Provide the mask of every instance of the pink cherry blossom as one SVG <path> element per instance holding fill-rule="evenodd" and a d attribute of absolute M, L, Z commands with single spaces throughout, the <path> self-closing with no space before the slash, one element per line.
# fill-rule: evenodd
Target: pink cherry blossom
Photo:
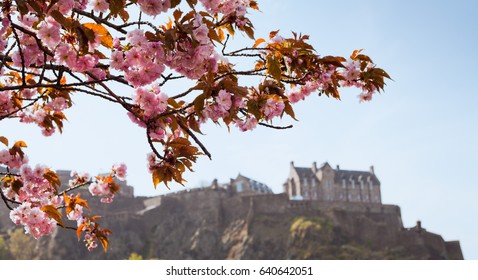
<path fill-rule="evenodd" d="M 215 100 L 220 107 L 226 111 L 230 109 L 232 104 L 231 95 L 230 93 L 224 90 L 220 90 Z"/>
<path fill-rule="evenodd" d="M 138 4 L 140 7 L 141 11 L 148 15 L 153 16 L 159 15 L 160 13 L 165 12 L 170 8 L 171 4 L 170 5 L 170 0 L 138 0 Z"/>
<path fill-rule="evenodd" d="M 285 107 L 285 105 L 283 101 L 277 100 L 273 98 L 269 98 L 263 108 L 263 112 L 265 116 L 266 119 L 269 120 L 273 118 L 273 117 L 280 116 L 282 113 Z"/>
<path fill-rule="evenodd" d="M 118 180 L 123 181 L 125 181 L 126 180 L 127 168 L 126 164 L 122 163 L 118 164 L 113 165 L 112 170 Z"/>
<path fill-rule="evenodd" d="M 55 24 L 49 23 L 47 21 L 43 22 L 42 22 L 37 33 L 38 38 L 42 41 L 43 45 L 44 44 L 51 49 L 55 49 L 58 44 L 59 44 L 61 39 L 60 34 L 60 28 L 59 24 Z M 51 18 L 49 21 L 52 22 Z"/>
<path fill-rule="evenodd" d="M 105 0 L 90 0 L 90 5 L 93 9 L 94 11 L 99 12 L 105 12 L 108 10 L 109 6 L 108 2 Z"/>

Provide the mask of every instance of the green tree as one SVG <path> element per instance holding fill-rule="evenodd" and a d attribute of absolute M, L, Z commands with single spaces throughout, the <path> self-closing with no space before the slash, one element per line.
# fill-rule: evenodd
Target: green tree
<path fill-rule="evenodd" d="M 1 235 L 0 237 L 0 259 L 2 260 L 9 259 L 11 258 L 10 253 L 8 249 L 7 245 L 3 237 Z"/>
<path fill-rule="evenodd" d="M 29 235 L 25 235 L 22 229 L 18 228 L 13 231 L 10 237 L 8 244 L 8 247 L 13 258 L 17 260 L 30 260 L 35 257 L 37 253 L 36 242 L 34 238 Z"/>

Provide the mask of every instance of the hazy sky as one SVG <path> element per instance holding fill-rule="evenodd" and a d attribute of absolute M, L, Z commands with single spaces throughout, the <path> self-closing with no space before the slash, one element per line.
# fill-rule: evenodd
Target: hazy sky
<path fill-rule="evenodd" d="M 392 76 L 383 94 L 376 96 L 372 102 L 359 104 L 357 96 L 360 92 L 353 90 L 343 91 L 342 101 L 313 96 L 295 108 L 299 122 L 285 120 L 295 126 L 290 130 L 281 132 L 260 127 L 251 133 L 241 133 L 233 129 L 229 134 L 225 127 L 208 126 L 201 138 L 213 155 L 212 162 L 203 157 L 195 167 L 196 172 L 185 175 L 190 188 L 210 183 L 215 177 L 224 183 L 239 173 L 267 184 L 276 192 L 282 192 L 282 184 L 288 176 L 290 160 L 297 166 L 311 166 L 314 161 L 320 164 L 327 161 L 333 166 L 339 164 L 342 169 L 365 170 L 374 164 L 376 174 L 381 181 L 383 203 L 400 205 L 404 225 L 411 228 L 419 218 L 427 230 L 440 234 L 447 240 L 460 240 L 466 259 L 478 259 L 477 191 L 478 183 L 473 179 L 478 165 L 478 112 L 477 72 L 478 58 L 478 1 L 313 1 L 299 0 L 291 1 L 263 0 L 259 2 L 262 12 L 252 13 L 257 37 L 267 37 L 270 31 L 280 29 L 284 36 L 295 30 L 309 35 L 319 54 L 349 56 L 354 49 L 362 49 Z M 136 195 L 156 195 L 170 192 L 162 185 L 155 191 L 147 171 L 145 154 L 149 152 L 144 131 L 131 123 L 121 109 L 93 98 L 77 94 L 74 98 L 75 106 L 66 112 L 69 119 L 63 135 L 43 138 L 38 128 L 9 121 L 0 123 L 0 134 L 12 139 L 23 139 L 29 144 L 28 153 L 32 163 L 42 162 L 56 169 L 73 169 L 94 172 L 106 171 L 113 163 L 123 161 L 129 166 L 128 183 L 134 186 Z M 175 92 L 175 84 L 164 89 L 172 96 Z M 240 35 L 235 40 L 252 44 Z M 183 187 L 173 187 L 171 191 L 183 190 Z"/>

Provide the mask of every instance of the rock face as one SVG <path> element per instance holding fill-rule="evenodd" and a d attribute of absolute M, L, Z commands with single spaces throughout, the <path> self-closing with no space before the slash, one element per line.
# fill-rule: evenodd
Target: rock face
<path fill-rule="evenodd" d="M 270 194 L 243 196 L 231 195 L 222 188 L 203 188 L 165 196 L 150 198 L 119 197 L 110 205 L 93 205 L 93 200 L 89 200 L 96 213 L 104 217 L 103 226 L 111 229 L 114 233 L 110 236 L 111 248 L 106 254 L 100 248 L 92 252 L 88 252 L 72 231 L 58 230 L 53 236 L 40 239 L 37 245 L 40 249 L 37 258 L 42 259 L 127 259 L 133 251 L 146 258 L 171 259 L 463 259 L 459 241 L 446 242 L 438 235 L 428 232 L 419 226 L 409 229 L 403 228 L 399 207 L 392 205 L 366 204 L 345 204 L 304 201 L 290 201 L 285 194 Z M 2 222 L 3 230 L 7 226 Z"/>

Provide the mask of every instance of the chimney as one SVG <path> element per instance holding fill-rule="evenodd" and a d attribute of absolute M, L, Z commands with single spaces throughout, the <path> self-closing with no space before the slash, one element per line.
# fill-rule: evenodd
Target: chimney
<path fill-rule="evenodd" d="M 215 189 L 219 188 L 218 181 L 217 179 L 214 179 L 212 183 L 212 188 Z"/>
<path fill-rule="evenodd" d="M 291 161 L 290 163 L 291 167 L 294 167 L 294 161 Z"/>
<path fill-rule="evenodd" d="M 313 173 L 317 173 L 318 169 L 317 168 L 317 163 L 314 161 L 312 165 L 312 171 Z"/>
<path fill-rule="evenodd" d="M 374 167 L 372 164 L 370 167 L 370 172 L 375 175 L 374 171 Z"/>
<path fill-rule="evenodd" d="M 340 170 L 340 166 L 338 164 L 336 167 L 337 170 Z"/>

